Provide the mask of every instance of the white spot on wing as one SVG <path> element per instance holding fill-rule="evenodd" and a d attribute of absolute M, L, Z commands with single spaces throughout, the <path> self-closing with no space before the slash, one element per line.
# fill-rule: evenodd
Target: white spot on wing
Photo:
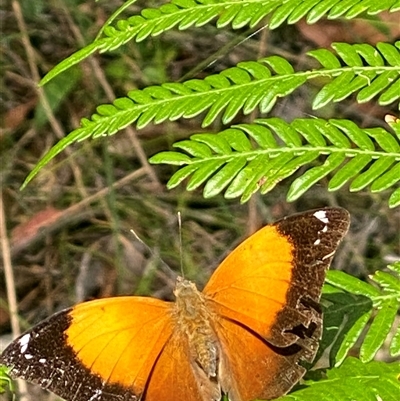
<path fill-rule="evenodd" d="M 88 401 L 94 401 L 98 399 L 99 399 L 102 394 L 102 390 L 98 389 L 96 389 L 95 392 Z"/>
<path fill-rule="evenodd" d="M 27 350 L 31 335 L 29 334 L 30 333 L 26 334 L 19 339 L 19 343 L 21 347 L 20 350 L 20 351 L 23 355 Z"/>
<path fill-rule="evenodd" d="M 314 241 L 313 245 L 318 245 L 322 242 L 321 241 L 318 237 L 318 239 Z"/>
<path fill-rule="evenodd" d="M 323 260 L 327 259 L 331 257 L 335 254 L 335 251 L 332 252 L 322 257 L 322 261 Z"/>
<path fill-rule="evenodd" d="M 25 359 L 28 359 L 29 360 L 33 358 L 33 355 L 30 354 L 26 354 L 24 355 Z"/>
<path fill-rule="evenodd" d="M 329 223 L 329 219 L 327 218 L 326 213 L 324 210 L 317 210 L 313 215 L 318 219 L 324 223 L 327 224 Z"/>

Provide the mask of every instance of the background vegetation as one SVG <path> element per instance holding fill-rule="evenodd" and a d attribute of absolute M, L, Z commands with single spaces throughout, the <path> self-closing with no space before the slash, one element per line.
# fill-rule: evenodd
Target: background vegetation
<path fill-rule="evenodd" d="M 55 78 L 40 90 L 36 84 L 51 68 L 75 51 L 92 42 L 107 19 L 121 3 L 113 0 L 99 3 L 74 0 L 34 1 L 7 1 L 0 15 L 2 28 L 1 89 L 1 170 L 3 230 L 2 256 L 9 251 L 11 255 L 22 328 L 26 329 L 54 312 L 79 301 L 117 294 L 148 294 L 169 299 L 176 275 L 159 261 L 161 257 L 175 272 L 179 272 L 181 256 L 186 276 L 202 285 L 222 258 L 247 235 L 262 225 L 294 212 L 327 205 L 341 205 L 352 214 L 352 227 L 334 261 L 334 269 L 345 271 L 363 279 L 395 260 L 400 253 L 399 236 L 399 208 L 389 209 L 388 201 L 393 189 L 376 193 L 365 190 L 350 194 L 347 184 L 336 192 L 328 192 L 326 188 L 332 175 L 325 178 L 294 202 L 286 203 L 286 195 L 291 183 L 305 172 L 305 167 L 288 179 L 281 182 L 267 195 L 254 194 L 246 204 L 240 204 L 238 199 L 227 200 L 221 194 L 205 200 L 201 187 L 188 193 L 182 185 L 167 191 L 166 184 L 176 167 L 148 164 L 148 158 L 171 148 L 172 144 L 200 132 L 204 115 L 136 129 L 134 125 L 114 136 L 81 142 L 67 148 L 21 192 L 19 187 L 40 158 L 53 144 L 78 127 L 81 118 L 90 116 L 99 104 L 108 103 L 132 90 L 219 73 L 241 62 L 276 55 L 285 57 L 296 71 L 317 68 L 317 63 L 304 56 L 308 51 L 330 46 L 332 42 L 367 43 L 375 47 L 378 42 L 394 43 L 399 36 L 399 14 L 381 13 L 375 16 L 364 14 L 352 20 L 324 20 L 309 25 L 302 20 L 295 25 L 284 24 L 273 30 L 247 27 L 217 29 L 214 22 L 180 31 L 174 29 L 139 42 L 130 41 L 115 51 L 93 56 Z M 255 110 L 248 115 L 237 113 L 229 124 L 251 123 L 256 117 L 277 117 L 289 122 L 296 118 L 320 117 L 351 120 L 361 127 L 388 127 L 384 120 L 385 115 L 396 113 L 397 104 L 378 105 L 375 99 L 362 104 L 350 96 L 337 103 L 329 102 L 321 109 L 313 110 L 311 106 L 316 94 L 327 81 L 318 77 L 278 101 L 267 115 Z M 5 343 L 11 329 L 3 274 L 0 278 L 0 329 Z M 137 15 L 143 8 L 158 7 L 161 1 L 133 3 L 123 15 Z M 206 131 L 220 132 L 228 126 L 216 117 Z M 182 212 L 183 221 L 181 249 L 176 211 Z M 377 358 L 391 361 L 388 350 L 383 347 Z M 152 253 L 132 236 L 131 229 L 152 249 Z M 344 375 L 355 369 L 351 362 L 344 366 Z M 39 390 L 30 386 L 29 390 L 37 400 Z M 364 326 L 371 317 L 364 313 Z"/>

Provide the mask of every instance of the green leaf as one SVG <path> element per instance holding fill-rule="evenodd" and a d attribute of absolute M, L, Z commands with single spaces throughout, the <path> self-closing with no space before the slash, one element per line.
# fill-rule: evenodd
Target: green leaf
<path fill-rule="evenodd" d="M 362 169 L 372 160 L 372 156 L 368 154 L 360 154 L 353 158 L 349 162 L 336 172 L 332 178 L 329 182 L 328 189 L 330 191 L 335 191 L 339 189 L 344 185 L 352 178 L 359 174 Z"/>
<path fill-rule="evenodd" d="M 231 102 L 232 94 L 228 92 L 224 93 L 226 94 L 223 94 L 217 98 L 208 112 L 203 121 L 203 126 L 206 127 L 212 124 L 212 123 L 217 117 L 229 104 Z"/>
<path fill-rule="evenodd" d="M 255 163 L 252 165 L 253 171 L 252 177 L 248 180 L 245 187 L 241 197 L 241 203 L 244 203 L 248 201 L 254 193 L 258 191 L 263 184 L 264 186 L 264 181 L 268 183 L 273 186 L 275 185 L 275 182 L 279 181 L 279 171 L 283 165 L 287 163 L 293 158 L 293 154 L 287 153 L 282 155 L 278 158 L 274 158 L 270 159 L 268 163 L 263 163 L 262 158 L 258 159 L 259 163 L 256 165 Z"/>
<path fill-rule="evenodd" d="M 400 65 L 400 54 L 399 49 L 394 46 L 394 45 L 387 43 L 380 42 L 377 45 L 378 50 L 380 51 L 390 65 L 394 67 L 399 67 Z"/>
<path fill-rule="evenodd" d="M 230 154 L 232 151 L 231 147 L 227 140 L 222 136 L 213 134 L 209 134 L 205 133 L 206 134 L 195 134 L 191 136 L 191 140 L 202 143 L 208 146 L 211 150 L 217 154 L 226 155 Z"/>
<path fill-rule="evenodd" d="M 76 68 L 74 68 L 69 71 L 59 76 L 43 88 L 44 94 L 53 113 L 57 111 L 72 90 L 74 90 L 82 76 L 81 72 Z M 35 109 L 35 114 L 34 118 L 35 122 L 35 127 L 38 131 L 42 126 L 48 122 L 48 114 L 45 110 L 41 101 Z"/>
<path fill-rule="evenodd" d="M 0 394 L 6 392 L 7 387 L 9 388 L 11 392 L 15 393 L 15 388 L 12 380 L 9 374 L 10 370 L 10 368 L 3 365 L 0 365 Z"/>
<path fill-rule="evenodd" d="M 346 43 L 333 43 L 331 48 L 335 49 L 338 54 L 346 64 L 346 65 L 354 67 L 359 67 L 363 66 L 363 63 L 361 58 L 353 45 Z"/>
<path fill-rule="evenodd" d="M 329 357 L 331 366 L 339 366 L 346 357 L 349 351 L 356 343 L 373 313 L 372 302 L 368 297 L 361 295 L 348 294 L 341 291 L 326 294 L 324 291 L 323 298 L 324 304 L 328 301 L 329 305 L 324 307 L 324 319 L 323 334 L 320 347 L 316 360 L 330 347 Z"/>
<path fill-rule="evenodd" d="M 336 93 L 344 87 L 349 86 L 355 75 L 353 71 L 345 71 L 339 75 L 339 76 L 323 87 L 313 100 L 312 106 L 314 110 L 320 109 L 330 102 L 335 99 Z"/>
<path fill-rule="evenodd" d="M 44 158 L 28 178 L 24 185 L 47 163 L 64 148 L 76 141 L 110 135 L 136 122 L 137 128 L 142 128 L 152 123 L 157 124 L 182 118 L 192 118 L 204 112 L 203 127 L 211 125 L 221 114 L 223 124 L 228 124 L 240 113 L 249 114 L 258 107 L 263 114 L 271 110 L 278 98 L 287 96 L 309 79 L 327 77 L 333 80 L 323 87 L 313 103 L 318 107 L 330 102 L 341 101 L 355 92 L 361 101 L 378 94 L 380 104 L 396 101 L 400 96 L 396 88 L 400 84 L 398 64 L 400 57 L 398 46 L 380 44 L 375 47 L 363 44 L 335 43 L 336 55 L 323 49 L 308 53 L 323 64 L 323 68 L 296 72 L 291 64 L 282 57 L 272 56 L 258 61 L 245 61 L 220 73 L 208 76 L 203 79 L 192 79 L 181 83 L 173 82 L 129 92 L 127 97 L 117 99 L 110 105 L 100 105 L 97 112 L 88 119 L 82 119 L 80 128 L 73 132 Z M 258 4 L 243 2 L 236 3 L 207 1 L 186 3 L 182 0 L 176 0 L 157 9 L 144 9 L 142 14 L 120 20 L 115 27 L 109 26 L 104 32 L 107 37 L 97 40 L 93 50 L 106 51 L 122 45 L 132 39 L 141 40 L 147 36 L 160 33 L 177 25 L 184 28 L 210 20 L 212 16 L 220 18 L 218 24 L 231 23 L 237 27 L 243 24 L 251 24 L 275 10 L 275 23 L 281 23 L 284 19 L 297 18 L 301 15 L 308 15 L 308 19 L 317 19 L 341 4 L 333 0 L 324 0 L 320 2 L 290 0 L 283 4 L 276 2 L 258 8 Z M 333 120 L 330 124 L 324 121 L 317 120 L 303 128 L 281 123 L 273 130 L 288 146 L 301 148 L 304 140 L 306 146 L 320 146 L 320 154 L 330 155 L 332 145 L 342 149 L 349 148 L 351 143 L 362 149 L 349 150 L 345 157 L 355 157 L 362 150 L 370 150 L 373 159 L 386 158 L 375 151 L 375 146 L 366 130 L 359 129 L 354 123 L 349 130 L 342 119 L 340 129 L 335 129 Z M 398 203 L 396 192 L 389 201 L 392 208 Z M 382 7 L 364 3 L 364 10 Z M 379 177 L 375 175 L 368 184 L 363 181 L 363 185 L 372 184 Z M 385 185 L 392 186 L 393 174 Z M 266 133 L 266 142 L 272 142 Z M 276 176 L 271 182 L 282 179 Z M 384 188 L 378 181 L 377 188 Z M 351 65 L 341 67 L 341 63 Z M 398 152 L 393 156 L 398 160 Z M 273 139 L 277 146 L 276 135 Z"/>
<path fill-rule="evenodd" d="M 297 22 L 307 14 L 310 9 L 314 8 L 314 6 L 321 2 L 319 1 L 321 0 L 307 0 L 303 2 L 302 2 L 295 7 L 291 13 L 287 21 L 289 24 L 293 24 Z"/>
<path fill-rule="evenodd" d="M 386 88 L 391 85 L 394 80 L 398 77 L 398 73 L 395 71 L 389 71 L 391 70 L 383 72 L 378 76 L 366 87 L 360 90 L 357 96 L 357 101 L 360 103 L 364 103 L 369 101 L 376 96 Z"/>
<path fill-rule="evenodd" d="M 181 165 L 185 165 L 191 162 L 191 159 L 187 156 L 181 153 L 168 151 L 170 152 L 161 152 L 153 156 L 149 159 L 149 162 L 153 164 L 162 164 Z"/>
<path fill-rule="evenodd" d="M 318 152 L 307 152 L 291 160 L 290 159 L 286 160 L 282 158 L 276 158 L 276 162 L 280 165 L 275 167 L 274 175 L 268 177 L 265 183 L 261 185 L 261 193 L 264 194 L 268 192 L 274 188 L 279 182 L 291 175 L 301 167 L 304 165 L 308 164 L 318 158 Z M 285 162 L 285 164 L 282 163 Z"/>
<path fill-rule="evenodd" d="M 399 143 L 392 134 L 382 128 L 378 127 L 378 128 L 367 129 L 366 132 L 367 130 L 368 135 L 375 139 L 378 143 L 381 148 L 387 152 L 399 153 L 400 151 L 400 145 Z"/>
<path fill-rule="evenodd" d="M 231 148 L 239 152 L 248 152 L 252 150 L 252 147 L 250 142 L 246 135 L 239 129 L 232 128 L 223 131 L 218 134 L 218 138 L 219 137 L 223 138 L 226 143 L 228 143 Z"/>
<path fill-rule="evenodd" d="M 226 125 L 230 123 L 236 116 L 242 108 L 244 103 L 246 102 L 250 94 L 251 93 L 244 93 L 232 99 L 231 100 L 224 113 L 223 112 L 222 121 L 224 125 Z"/>
<path fill-rule="evenodd" d="M 315 381 L 307 380 L 305 384 L 300 389 L 278 399 L 276 401 L 309 401 L 313 400 L 324 401 L 340 400 L 341 401 L 377 401 L 377 394 L 382 401 L 397 401 L 400 388 L 398 378 L 400 371 L 400 365 L 398 362 L 388 363 L 373 361 L 365 364 L 355 358 L 347 358 L 341 366 L 327 370 L 325 379 Z"/>
<path fill-rule="evenodd" d="M 400 260 L 396 261 L 392 264 L 387 266 L 389 267 L 388 268 L 392 271 L 397 273 L 400 274 Z"/>
<path fill-rule="evenodd" d="M 360 341 L 359 336 L 365 329 L 368 322 L 372 321 L 366 336 L 361 340 L 360 357 L 363 362 L 371 361 L 389 336 L 400 305 L 400 273 L 389 266 L 393 273 L 377 271 L 370 279 L 375 286 L 339 271 L 332 271 L 328 272 L 326 281 L 337 289 L 336 293 L 332 290 L 324 296 L 330 303 L 325 312 L 326 326 L 322 343 L 326 347 L 327 341 L 333 342 L 330 354 L 330 358 L 333 364 L 340 364 L 356 341 Z M 353 300 L 349 294 L 340 293 L 339 289 L 355 294 Z M 393 347 L 393 352 L 397 352 L 397 339 L 396 334 Z"/>
<path fill-rule="evenodd" d="M 170 179 L 167 184 L 167 188 L 169 189 L 173 189 L 174 188 L 180 184 L 187 178 L 195 172 L 199 167 L 199 165 L 193 164 L 184 167 L 179 170 L 175 173 L 173 175 Z"/>
<path fill-rule="evenodd" d="M 230 6 L 232 7 L 227 7 L 221 14 L 217 22 L 217 27 L 220 28 L 224 27 L 230 24 L 240 10 L 241 9 L 240 4 L 234 4 Z"/>
<path fill-rule="evenodd" d="M 319 20 L 324 17 L 327 11 L 338 2 L 341 0 L 326 0 L 320 2 L 314 7 L 311 9 L 309 14 L 307 18 L 307 23 L 310 24 L 316 23 Z"/>
<path fill-rule="evenodd" d="M 210 179 L 205 186 L 204 191 L 204 198 L 210 198 L 219 194 L 237 175 L 243 168 L 247 164 L 247 160 L 243 157 L 239 157 L 234 159 L 229 162 Z"/>
<path fill-rule="evenodd" d="M 278 146 L 276 141 L 272 133 L 268 128 L 261 125 L 255 124 L 242 124 L 234 126 L 242 130 L 245 132 L 255 141 L 260 148 L 265 149 L 277 148 Z M 263 120 L 257 120 L 257 122 L 262 123 Z"/>
<path fill-rule="evenodd" d="M 349 351 L 356 343 L 366 326 L 370 319 L 373 311 L 369 310 L 359 316 L 356 320 L 352 320 L 352 317 L 355 317 L 354 314 L 349 313 L 348 320 L 346 321 L 342 331 L 344 335 L 337 338 L 331 350 L 330 355 L 331 364 L 335 366 L 340 366 L 343 362 L 347 356 Z M 337 349 L 336 344 L 340 345 Z"/>
<path fill-rule="evenodd" d="M 201 185 L 212 175 L 226 162 L 223 160 L 216 160 L 211 160 L 206 163 L 202 163 L 198 169 L 194 173 L 190 179 L 187 186 L 187 191 L 191 191 L 198 188 Z"/>
<path fill-rule="evenodd" d="M 380 295 L 380 291 L 374 287 L 360 280 L 341 271 L 332 270 L 327 273 L 326 282 L 336 287 L 351 293 L 365 296 L 369 298 L 376 297 Z"/>
<path fill-rule="evenodd" d="M 400 280 L 395 275 L 387 273 L 383 271 L 376 271 L 373 277 L 373 280 L 381 286 L 385 291 L 393 293 L 398 295 L 397 296 L 400 303 Z"/>
<path fill-rule="evenodd" d="M 375 149 L 374 145 L 372 141 L 366 133 L 357 126 L 354 122 L 348 120 L 344 120 L 330 119 L 330 123 L 337 127 L 341 130 L 346 133 L 346 134 L 351 140 L 353 142 L 361 149 L 370 151 L 374 151 Z"/>
<path fill-rule="evenodd" d="M 258 119 L 256 124 L 242 124 L 215 134 L 210 133 L 193 135 L 190 140 L 178 142 L 175 146 L 182 149 L 196 159 L 190 162 L 207 163 L 224 155 L 221 167 L 232 161 L 232 157 L 244 157 L 249 164 L 243 166 L 243 171 L 236 171 L 225 193 L 225 198 L 241 197 L 242 202 L 248 200 L 257 190 L 264 194 L 273 189 L 279 182 L 295 173 L 300 167 L 315 162 L 316 166 L 309 168 L 294 181 L 288 195 L 288 201 L 295 199 L 328 174 L 334 173 L 328 187 L 330 191 L 338 189 L 353 179 L 350 190 L 359 190 L 360 186 L 371 185 L 371 190 L 378 191 L 392 187 L 397 183 L 399 174 L 399 162 L 391 168 L 395 159 L 400 157 L 400 146 L 396 137 L 381 128 L 361 129 L 348 120 L 298 119 L 289 124 L 278 118 Z M 218 185 L 212 181 L 210 185 L 211 191 L 207 189 L 207 197 L 222 189 L 220 180 L 227 184 L 229 169 L 224 169 L 220 177 L 214 178 Z M 396 205 L 399 201 L 398 192 L 394 191 L 389 204 Z M 266 164 L 252 169 L 254 163 L 258 163 L 259 158 Z M 321 165 L 318 157 L 327 154 L 326 162 Z M 371 139 L 372 137 L 382 149 L 376 149 L 376 145 Z M 176 164 L 183 162 L 187 158 L 177 160 Z M 283 142 L 279 147 L 277 138 Z M 162 157 L 167 161 L 166 155 Z M 250 138 L 256 143 L 251 143 Z"/>
<path fill-rule="evenodd" d="M 248 187 L 253 181 L 255 175 L 263 168 L 267 165 L 269 160 L 269 156 L 265 154 L 258 155 L 245 166 L 236 176 L 232 182 L 229 186 L 225 193 L 225 197 L 228 199 L 236 198 L 237 197 L 242 196 Z"/>
<path fill-rule="evenodd" d="M 285 144 L 290 147 L 302 147 L 302 141 L 300 136 L 294 128 L 290 125 L 281 119 L 277 118 L 271 118 L 266 120 L 257 120 L 261 123 L 266 125 L 270 128 L 274 130 L 274 131 Z"/>
<path fill-rule="evenodd" d="M 370 184 L 384 173 L 392 165 L 395 160 L 395 157 L 386 157 L 377 160 L 370 166 L 368 170 L 361 174 L 356 178 L 354 180 L 350 186 L 350 191 L 354 192 L 360 190 L 364 188 Z"/>
<path fill-rule="evenodd" d="M 238 67 L 244 69 L 254 77 L 254 78 L 259 80 L 268 78 L 272 75 L 271 74 L 270 70 L 267 68 L 261 63 L 263 60 L 268 62 L 269 58 L 267 58 L 257 62 L 253 61 L 241 62 L 238 63 Z M 291 72 L 289 72 L 289 74 L 294 72 L 292 67 L 289 65 L 291 68 Z"/>
<path fill-rule="evenodd" d="M 376 49 L 372 46 L 368 44 L 354 44 L 353 46 L 354 50 L 364 58 L 368 65 L 375 66 L 384 66 L 385 64 L 384 60 L 380 53 L 376 51 Z"/>
<path fill-rule="evenodd" d="M 291 202 L 297 199 L 302 195 L 309 189 L 317 182 L 330 173 L 340 165 L 345 160 L 345 156 L 341 154 L 337 153 L 338 154 L 332 154 L 328 157 L 323 165 L 309 169 L 307 172 L 293 182 L 289 190 L 287 197 L 288 201 Z"/>
<path fill-rule="evenodd" d="M 400 188 L 397 188 L 392 194 L 389 199 L 389 207 L 392 208 L 396 207 L 400 205 Z"/>
<path fill-rule="evenodd" d="M 276 10 L 273 14 L 269 21 L 270 29 L 274 29 L 281 25 L 290 15 L 293 10 L 300 4 L 301 4 L 301 0 L 292 0 L 294 1 L 289 1 L 285 3 L 280 3 Z"/>
<path fill-rule="evenodd" d="M 271 56 L 262 60 L 269 65 L 277 74 L 282 75 L 289 75 L 294 74 L 294 70 L 291 64 L 285 59 L 281 57 L 275 56 Z"/>
<path fill-rule="evenodd" d="M 25 187 L 42 168 L 44 166 L 49 163 L 52 159 L 66 148 L 71 142 L 81 140 L 85 135 L 85 131 L 82 129 L 74 131 L 66 137 L 62 138 L 58 143 L 49 150 L 35 166 L 31 172 L 28 175 L 21 187 L 21 190 L 25 188 Z"/>
<path fill-rule="evenodd" d="M 249 92 L 244 104 L 243 109 L 243 115 L 247 115 L 253 112 L 260 103 L 264 101 L 265 97 L 265 93 L 266 91 L 264 87 L 260 85 L 260 86 L 254 88 Z"/>
<path fill-rule="evenodd" d="M 251 82 L 251 78 L 250 74 L 243 69 L 241 68 L 236 67 L 232 67 L 230 68 L 225 70 L 221 72 L 221 75 L 226 77 L 230 79 L 233 83 L 240 84 L 250 83 Z"/>
<path fill-rule="evenodd" d="M 399 326 L 396 331 L 392 339 L 390 346 L 390 354 L 392 357 L 396 357 L 400 356 L 400 326 Z"/>
<path fill-rule="evenodd" d="M 231 84 L 229 80 L 226 76 L 217 74 L 212 74 L 214 75 L 206 76 L 204 80 L 214 88 L 217 89 L 225 89 L 230 88 Z"/>
<path fill-rule="evenodd" d="M 306 139 L 307 143 L 311 144 L 312 146 L 319 147 L 324 147 L 327 145 L 324 137 L 315 125 L 314 121 L 307 119 L 296 119 L 291 125 L 296 131 L 300 132 L 302 136 Z"/>
<path fill-rule="evenodd" d="M 92 43 L 88 45 L 84 48 L 74 53 L 70 56 L 65 59 L 57 65 L 49 72 L 44 76 L 38 85 L 43 86 L 53 79 L 58 75 L 69 68 L 83 60 L 88 57 L 95 52 L 96 52 L 101 45 L 102 41 L 100 40 Z"/>
<path fill-rule="evenodd" d="M 336 147 L 345 149 L 351 147 L 351 143 L 346 135 L 332 124 L 335 120 L 329 120 L 329 124 L 323 120 L 316 120 L 316 128 Z"/>
<path fill-rule="evenodd" d="M 354 5 L 354 1 L 352 0 L 346 0 L 338 3 L 330 10 L 328 15 L 328 19 L 333 19 L 341 17 L 344 14 Z"/>
<path fill-rule="evenodd" d="M 400 79 L 398 79 L 390 85 L 389 88 L 384 91 L 383 92 L 378 99 L 378 103 L 381 105 L 388 105 L 394 102 L 400 98 Z"/>
<path fill-rule="evenodd" d="M 400 181 L 400 162 L 395 165 L 388 171 L 375 180 L 371 186 L 371 192 L 379 192 L 389 188 L 390 187 L 394 186 L 396 183 Z"/>
<path fill-rule="evenodd" d="M 207 158 L 212 156 L 212 152 L 209 146 L 192 140 L 183 140 L 185 141 L 180 141 L 174 144 L 173 147 L 181 149 L 185 151 L 191 155 L 191 156 L 201 158 Z"/>
<path fill-rule="evenodd" d="M 307 56 L 308 55 L 314 58 L 320 62 L 322 66 L 326 68 L 327 69 L 338 69 L 342 66 L 338 58 L 330 51 L 326 49 L 317 49 L 319 50 L 314 50 L 307 52 Z"/>
<path fill-rule="evenodd" d="M 381 347 L 390 331 L 397 313 L 399 305 L 399 300 L 392 298 L 382 302 L 364 340 L 360 350 L 360 358 L 362 362 L 368 362 L 372 360 Z"/>

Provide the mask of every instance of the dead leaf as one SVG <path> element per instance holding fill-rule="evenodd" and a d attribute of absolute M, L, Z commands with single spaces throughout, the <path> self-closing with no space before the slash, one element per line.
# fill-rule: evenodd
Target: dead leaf
<path fill-rule="evenodd" d="M 43 229 L 50 226 L 61 216 L 63 212 L 52 207 L 47 208 L 38 212 L 27 221 L 18 225 L 12 230 L 11 235 L 11 240 L 12 246 L 21 246 L 25 242 L 29 242 L 34 237 L 38 234 L 39 230 Z"/>

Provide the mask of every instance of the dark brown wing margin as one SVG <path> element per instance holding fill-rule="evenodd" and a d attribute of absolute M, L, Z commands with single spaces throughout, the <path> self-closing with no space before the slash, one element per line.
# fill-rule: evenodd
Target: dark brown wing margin
<path fill-rule="evenodd" d="M 348 230 L 350 222 L 350 214 L 343 208 L 322 208 L 286 217 L 274 224 L 278 231 L 289 239 L 293 247 L 293 265 L 291 281 L 284 309 L 279 312 L 273 330 L 276 334 L 275 341 L 270 341 L 274 346 L 285 347 L 295 344 L 299 345 L 302 349 L 298 354 L 299 360 L 312 361 L 318 348 L 318 341 L 321 335 L 322 319 L 319 303 L 322 288 L 325 278 L 326 272 L 329 267 L 338 246 Z M 293 322 L 298 322 L 297 326 L 293 326 Z"/>
<path fill-rule="evenodd" d="M 109 384 L 103 383 L 100 377 L 95 375 L 78 360 L 72 348 L 68 346 L 65 333 L 71 323 L 70 313 L 72 309 L 67 309 L 56 314 L 36 326 L 30 331 L 21 336 L 7 347 L 0 357 L 0 363 L 11 367 L 10 373 L 12 377 L 19 377 L 49 390 L 69 401 L 137 401 L 138 397 L 127 389 L 115 384 Z"/>

